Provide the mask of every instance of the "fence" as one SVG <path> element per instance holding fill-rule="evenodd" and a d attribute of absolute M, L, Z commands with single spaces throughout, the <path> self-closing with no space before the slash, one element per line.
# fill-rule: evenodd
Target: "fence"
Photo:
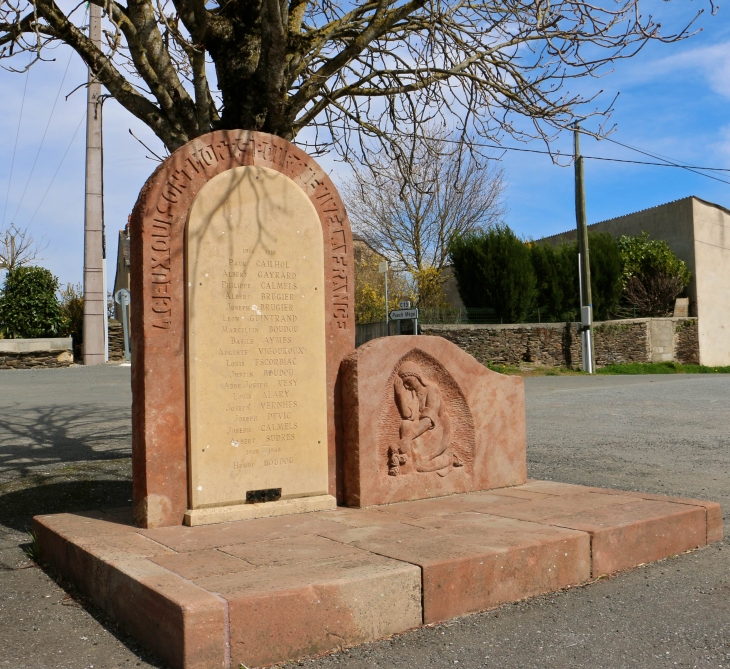
<path fill-rule="evenodd" d="M 386 336 L 387 335 L 386 322 L 381 322 L 358 324 L 356 326 L 356 348 L 367 342 L 373 339 Z M 393 321 L 389 321 L 390 334 L 393 335 L 398 334 L 397 326 L 397 322 Z"/>
<path fill-rule="evenodd" d="M 492 308 L 456 308 L 450 307 L 442 308 L 420 307 L 419 312 L 419 323 L 425 325 L 452 324 L 502 324 L 502 320 Z M 528 311 L 522 322 L 529 323 L 553 322 L 548 318 L 547 320 L 539 307 Z M 577 319 L 577 310 L 573 317 Z"/>

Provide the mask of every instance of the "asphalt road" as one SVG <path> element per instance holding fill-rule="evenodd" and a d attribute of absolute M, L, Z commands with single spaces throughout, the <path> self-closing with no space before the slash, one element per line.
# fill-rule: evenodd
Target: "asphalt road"
<path fill-rule="evenodd" d="M 131 497 L 129 368 L 110 367 L 0 372 L 0 667 L 77 669 L 131 667 L 164 667 L 97 611 L 81 607 L 72 591 L 67 591 L 25 556 L 30 520 L 34 514 L 124 505 Z M 586 667 L 597 668 L 730 667 L 730 551 L 726 541 L 585 586 L 547 595 L 298 664 L 313 668 L 369 668 Z M 543 377 L 526 379 L 529 475 L 534 478 L 716 500 L 730 509 L 730 375 L 676 375 L 629 377 Z"/>

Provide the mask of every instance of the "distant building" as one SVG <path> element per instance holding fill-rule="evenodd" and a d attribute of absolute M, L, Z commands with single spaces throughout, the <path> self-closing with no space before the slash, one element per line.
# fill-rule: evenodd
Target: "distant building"
<path fill-rule="evenodd" d="M 693 276 L 687 290 L 690 301 L 690 315 L 699 317 L 700 364 L 711 366 L 730 365 L 730 210 L 693 196 L 644 210 L 604 221 L 588 226 L 590 232 L 606 232 L 615 237 L 623 235 L 638 235 L 645 231 L 653 238 L 666 241 L 673 252 L 687 264 Z M 576 229 L 539 240 L 555 245 L 576 239 Z"/>
<path fill-rule="evenodd" d="M 130 247 L 129 224 L 128 222 L 124 229 L 119 231 L 116 273 L 113 292 L 114 296 L 118 290 L 122 288 L 130 289 Z M 114 318 L 121 323 L 122 320 L 122 307 L 115 302 Z"/>

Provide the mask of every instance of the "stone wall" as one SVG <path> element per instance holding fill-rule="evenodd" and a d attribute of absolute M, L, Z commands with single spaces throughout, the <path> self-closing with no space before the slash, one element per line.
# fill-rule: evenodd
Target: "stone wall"
<path fill-rule="evenodd" d="M 0 369 L 22 369 L 67 367 L 73 362 L 72 343 L 71 338 L 40 338 L 36 339 L 0 339 Z"/>
<path fill-rule="evenodd" d="M 674 330 L 674 341 L 675 361 L 683 364 L 700 364 L 698 322 L 697 318 L 688 318 L 686 319 L 675 319 Z"/>
<path fill-rule="evenodd" d="M 527 363 L 545 366 L 580 368 L 582 352 L 579 323 L 547 323 L 542 324 L 482 325 L 423 325 L 418 328 L 421 334 L 444 337 L 472 355 L 483 364 L 491 363 L 511 366 Z M 698 358 L 697 318 L 669 318 L 665 319 L 632 319 L 594 323 L 594 352 L 597 367 L 613 364 L 667 360 L 689 364 Z M 663 331 L 668 327 L 675 330 L 671 351 L 664 341 L 658 342 L 661 346 L 652 347 L 652 331 Z M 654 348 L 661 350 L 661 358 L 657 358 Z"/>
<path fill-rule="evenodd" d="M 594 324 L 594 354 L 596 367 L 601 367 L 611 364 L 615 364 L 652 362 L 651 355 L 650 334 L 648 325 L 649 319 L 630 319 L 630 320 L 599 322 Z"/>
<path fill-rule="evenodd" d="M 124 360 L 124 339 L 122 323 L 111 318 L 108 322 L 108 331 L 109 361 L 120 361 Z"/>
<path fill-rule="evenodd" d="M 550 366 L 570 366 L 580 363 L 580 339 L 576 324 L 551 323 L 545 324 L 491 325 L 419 325 L 420 334 L 442 336 L 469 353 L 483 364 L 492 363 L 504 365 L 517 365 L 523 362 L 527 362 Z"/>

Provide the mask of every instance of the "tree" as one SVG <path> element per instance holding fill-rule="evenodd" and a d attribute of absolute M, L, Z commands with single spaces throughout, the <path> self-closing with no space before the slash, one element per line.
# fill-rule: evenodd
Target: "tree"
<path fill-rule="evenodd" d="M 570 320 L 566 316 L 567 308 L 573 293 L 566 294 L 566 289 L 575 272 L 571 272 L 571 266 L 563 267 L 566 254 L 564 250 L 565 245 L 556 248 L 548 244 L 540 244 L 532 241 L 529 245 L 531 260 L 536 279 L 536 304 L 541 313 L 541 319 L 547 321 L 555 321 Z M 574 313 L 576 310 L 575 305 L 571 305 Z"/>
<path fill-rule="evenodd" d="M 574 320 L 579 314 L 578 251 L 577 242 L 568 242 L 555 247 L 546 244 L 530 243 L 531 258 L 537 281 L 537 306 L 541 311 L 542 319 L 556 322 Z M 617 242 L 608 233 L 589 233 L 590 265 L 594 320 L 606 320 L 612 317 L 619 308 L 623 287 L 621 278 L 622 264 Z"/>
<path fill-rule="evenodd" d="M 0 297 L 0 330 L 6 338 L 33 338 L 58 336 L 62 323 L 62 319 L 56 292 L 58 288 L 58 281 L 49 270 L 39 267 L 27 267 L 21 266 L 8 271 Z"/>
<path fill-rule="evenodd" d="M 491 307 L 503 322 L 511 323 L 523 321 L 534 302 L 536 294 L 536 280 L 531 261 L 529 248 L 507 225 L 498 225 L 486 231 L 468 233 L 453 240 L 450 249 L 454 272 L 460 295 L 466 307 Z"/>
<path fill-rule="evenodd" d="M 27 265 L 43 259 L 39 256 L 45 248 L 30 235 L 28 233 L 27 229 L 21 230 L 13 225 L 0 232 L 0 269 L 12 270 L 22 265 Z"/>
<path fill-rule="evenodd" d="M 449 245 L 454 237 L 486 228 L 500 220 L 504 212 L 501 200 L 504 187 L 501 168 L 490 163 L 484 165 L 458 140 L 453 142 L 445 132 L 435 132 L 428 137 L 412 139 L 402 155 L 372 154 L 364 166 L 356 167 L 342 189 L 346 205 L 355 230 L 375 249 L 404 270 L 417 275 L 432 267 L 439 272 L 448 264 Z"/>
<path fill-rule="evenodd" d="M 81 353 L 80 347 L 83 341 L 83 289 L 81 284 L 69 284 L 60 292 L 61 325 L 59 334 L 62 336 L 71 336 L 73 340 L 74 350 L 75 355 L 80 359 Z"/>
<path fill-rule="evenodd" d="M 386 312 L 384 282 L 384 275 L 379 272 L 379 265 L 385 259 L 365 243 L 356 243 L 354 247 L 355 271 L 355 313 L 356 323 L 367 323 L 384 321 Z M 399 299 L 413 299 L 409 285 L 402 272 L 395 272 L 390 266 L 388 271 L 389 291 L 389 297 L 388 312 L 397 308 Z"/>
<path fill-rule="evenodd" d="M 617 313 L 620 303 L 623 289 L 622 278 L 622 260 L 618 245 L 615 239 L 609 233 L 589 233 L 589 253 L 593 308 L 594 320 L 607 320 Z"/>
<path fill-rule="evenodd" d="M 90 0 L 104 11 L 104 39 L 100 49 L 85 35 L 84 3 L 70 3 L 66 11 L 54 0 L 9 0 L 0 5 L 0 55 L 15 72 L 50 57 L 60 41 L 74 49 L 118 103 L 150 127 L 170 151 L 197 136 L 218 128 L 262 130 L 292 141 L 303 128 L 313 128 L 310 150 L 323 151 L 333 147 L 346 157 L 358 146 L 352 133 L 376 137 L 396 149 L 404 136 L 418 136 L 420 126 L 434 121 L 461 119 L 461 131 L 495 139 L 500 133 L 547 138 L 573 121 L 575 108 L 591 101 L 563 89 L 570 79 L 598 74 L 615 60 L 632 56 L 649 40 L 673 41 L 687 36 L 687 28 L 663 37 L 653 16 L 641 12 L 638 0 L 618 0 L 605 8 L 583 0 L 566 0 L 553 4 L 515 0 L 455 3 L 444 0 L 323 0 L 126 0 Z M 510 117 L 514 114 L 527 118 L 532 131 L 520 130 Z M 585 109 L 581 116 L 604 112 Z"/>
<path fill-rule="evenodd" d="M 646 231 L 637 236 L 621 236 L 618 241 L 618 245 L 622 262 L 623 295 L 626 302 L 637 311 L 637 315 L 646 317 L 665 316 L 671 313 L 676 297 L 682 293 L 691 280 L 691 274 L 684 262 L 673 253 L 665 241 L 650 238 Z"/>

